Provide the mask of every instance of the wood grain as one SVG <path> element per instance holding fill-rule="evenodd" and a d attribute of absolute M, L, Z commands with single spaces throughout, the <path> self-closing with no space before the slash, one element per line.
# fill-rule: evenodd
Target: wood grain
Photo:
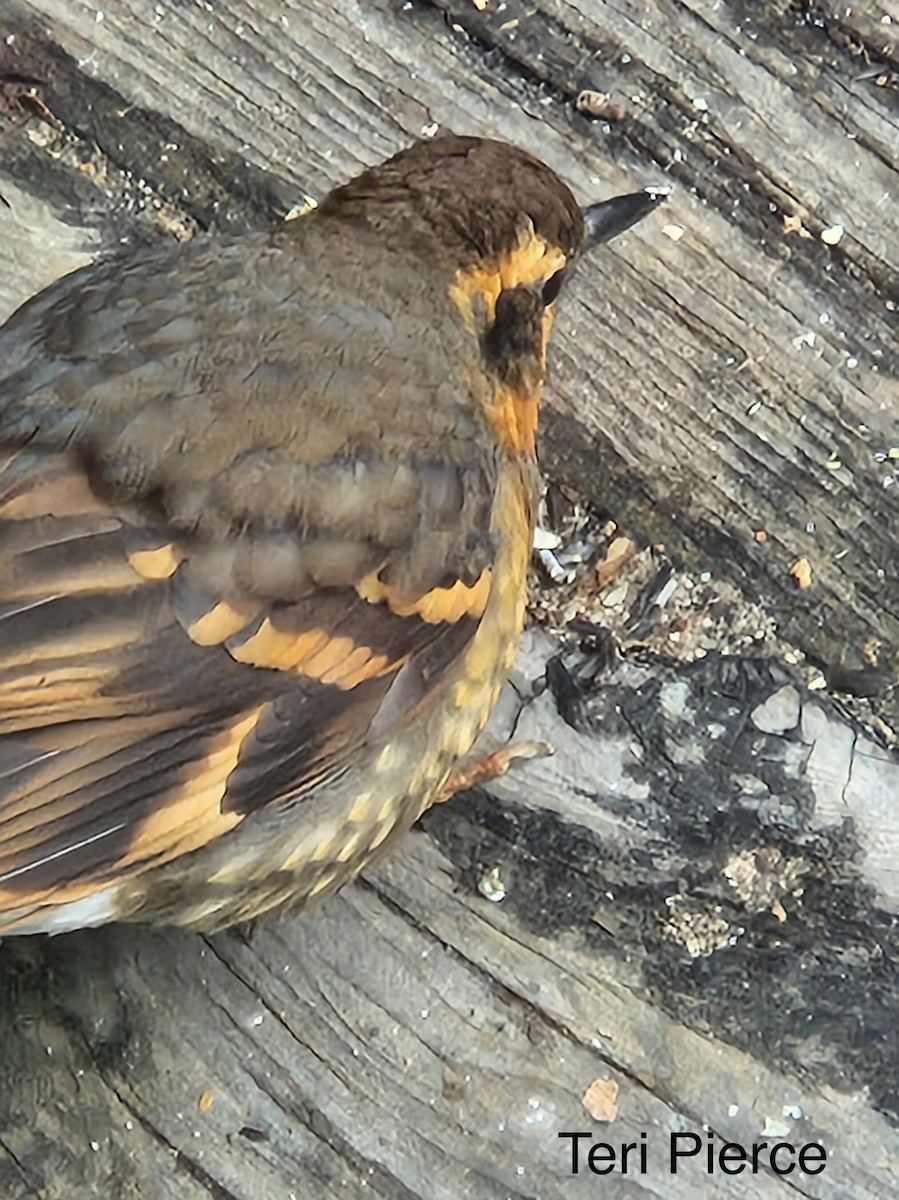
<path fill-rule="evenodd" d="M 542 461 L 639 542 L 663 542 L 680 573 L 719 586 L 718 626 L 759 623 L 752 659 L 632 651 L 579 696 L 574 717 L 540 681 L 557 644 L 534 637 L 520 659 L 519 693 L 541 692 L 523 710 L 510 692 L 491 735 L 550 739 L 558 753 L 432 812 L 399 852 L 361 883 L 306 917 L 207 940 L 164 932 L 112 930 L 0 946 L 0 1195 L 19 1198 L 484 1197 L 636 1196 L 899 1197 L 897 756 L 883 745 L 899 723 L 897 522 L 899 421 L 896 337 L 897 53 L 895 0 L 869 6 L 657 0 L 397 3 L 133 0 L 5 0 L 0 30 L 0 298 L 1 315 L 57 275 L 123 241 L 259 226 L 434 127 L 506 137 L 545 157 L 586 201 L 656 181 L 676 185 L 664 212 L 585 265 L 564 305 L 551 355 Z M 827 1146 L 829 1167 L 817 1177 L 670 1175 L 664 1153 L 669 1131 L 708 1127 L 748 1145 L 766 1127 Z M 565 1128 L 624 1143 L 646 1131 L 653 1167 L 645 1177 L 570 1175 Z M 580 1101 L 596 1077 L 619 1083 L 619 1118 L 597 1126 Z M 590 119 L 575 107 L 583 88 L 610 94 L 613 116 Z M 821 675 L 866 699 L 805 689 Z M 797 591 L 789 567 L 807 557 L 813 584 Z M 562 661 L 577 673 L 586 655 L 569 638 Z M 45 113 L 21 102 L 32 81 Z"/>

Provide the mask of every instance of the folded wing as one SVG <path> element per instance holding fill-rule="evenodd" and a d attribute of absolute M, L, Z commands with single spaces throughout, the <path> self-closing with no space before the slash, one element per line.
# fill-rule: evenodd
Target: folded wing
<path fill-rule="evenodd" d="M 442 307 L 397 300 L 399 280 L 366 281 L 348 248 L 330 262 L 327 280 L 303 264 L 325 260 L 291 230 L 291 240 L 272 235 L 167 251 L 79 272 L 24 307 L 0 333 L 0 697 L 0 931 L 29 913 L 88 896 L 113 879 L 166 862 L 223 835 L 260 807 L 303 797 L 335 778 L 374 731 L 397 728 L 421 704 L 471 637 L 490 595 L 494 548 L 490 531 L 496 465 L 483 452 L 467 378 L 465 331 L 452 322 L 442 331 L 419 315 Z M 422 418 L 440 390 L 453 392 L 441 429 Z M 420 687 L 390 692 L 401 668 L 412 663 Z"/>

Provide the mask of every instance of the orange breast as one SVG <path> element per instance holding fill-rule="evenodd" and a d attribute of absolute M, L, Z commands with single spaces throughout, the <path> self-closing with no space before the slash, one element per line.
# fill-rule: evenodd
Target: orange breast
<path fill-rule="evenodd" d="M 533 537 L 534 489 L 525 462 L 510 454 L 502 464 L 493 511 L 492 529 L 499 543 L 490 596 L 477 631 L 461 659 L 451 690 L 453 706 L 466 711 L 466 717 L 456 716 L 457 733 L 452 751 L 457 754 L 466 754 L 490 714 L 514 660 L 524 623 L 527 595 L 527 571 Z"/>

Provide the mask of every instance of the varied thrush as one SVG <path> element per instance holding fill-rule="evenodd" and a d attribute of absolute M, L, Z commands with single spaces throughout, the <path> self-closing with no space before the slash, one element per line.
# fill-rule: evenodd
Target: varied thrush
<path fill-rule="evenodd" d="M 268 231 L 131 250 L 60 279 L 18 310 L 0 331 L 0 934 L 64 931 L 116 920 L 166 923 L 210 931 L 284 906 L 302 906 L 354 876 L 448 790 L 498 697 L 522 631 L 538 484 L 535 439 L 546 346 L 560 289 L 578 255 L 640 220 L 657 198 L 649 189 L 580 210 L 569 188 L 543 162 L 507 144 L 473 137 L 448 136 L 417 144 L 332 191 L 314 211 Z"/>

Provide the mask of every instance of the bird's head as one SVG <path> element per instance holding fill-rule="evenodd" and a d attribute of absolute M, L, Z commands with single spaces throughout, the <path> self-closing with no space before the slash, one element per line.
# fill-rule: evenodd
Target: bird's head
<path fill-rule="evenodd" d="M 665 192 L 657 188 L 623 195 L 581 208 L 567 185 L 550 167 L 522 149 L 503 142 L 469 136 L 448 135 L 416 143 L 328 194 L 318 213 L 364 224 L 384 239 L 420 257 L 423 269 L 439 269 L 445 273 L 449 292 L 467 327 L 482 340 L 485 352 L 504 384 L 518 397 L 523 439 L 532 444 L 545 352 L 557 300 L 576 260 L 598 245 L 608 241 L 647 215 Z"/>
<path fill-rule="evenodd" d="M 395 231 L 409 244 L 421 243 L 458 268 L 460 290 L 483 295 L 491 318 L 499 291 L 522 285 L 538 286 L 548 307 L 560 294 L 566 271 L 577 257 L 631 227 L 651 211 L 664 191 L 657 188 L 620 196 L 581 208 L 563 180 L 543 162 L 518 147 L 498 141 L 469 136 L 447 135 L 415 144 L 330 192 L 319 211 L 359 217 L 390 235 Z"/>

